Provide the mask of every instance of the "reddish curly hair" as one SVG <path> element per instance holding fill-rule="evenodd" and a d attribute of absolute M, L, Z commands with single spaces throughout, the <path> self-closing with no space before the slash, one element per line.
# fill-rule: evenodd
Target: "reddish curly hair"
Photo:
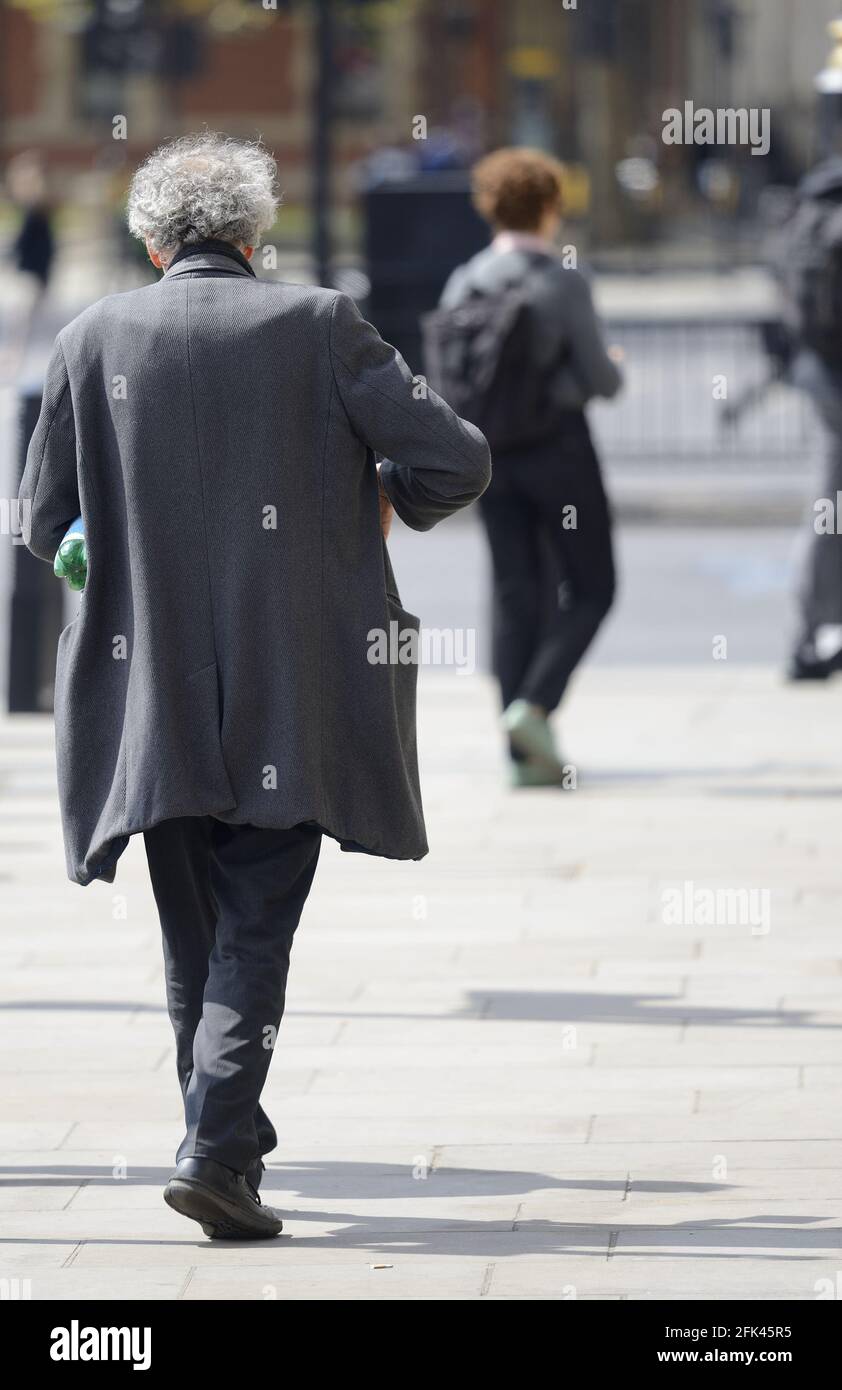
<path fill-rule="evenodd" d="M 559 161 L 539 150 L 525 147 L 501 148 L 481 159 L 473 168 L 471 178 L 473 202 L 480 215 L 497 229 L 528 232 L 535 232 L 549 210 L 561 211 L 563 204 L 563 167 Z"/>

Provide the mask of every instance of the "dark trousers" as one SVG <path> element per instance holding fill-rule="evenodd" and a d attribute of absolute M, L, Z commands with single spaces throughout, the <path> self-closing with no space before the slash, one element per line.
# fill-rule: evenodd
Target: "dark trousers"
<path fill-rule="evenodd" d="M 292 940 L 313 880 L 321 843 L 321 832 L 305 826 L 281 830 L 226 824 L 211 817 L 168 819 L 145 833 L 146 853 L 162 930 L 168 1010 L 175 1034 L 177 1070 L 184 1100 L 186 1132 L 176 1157 L 210 1157 L 246 1175 L 256 1188 L 262 1173 L 262 1157 L 277 1146 L 276 1131 L 259 1103 L 283 1011 Z"/>
<path fill-rule="evenodd" d="M 802 573 L 799 591 L 801 626 L 795 653 L 809 663 L 820 657 L 814 644 L 819 628 L 842 625 L 842 539 L 834 527 L 827 532 L 817 532 L 815 501 L 822 496 L 836 504 L 838 490 L 842 490 L 842 371 L 827 364 L 814 353 L 802 349 L 792 363 L 792 381 L 807 393 L 815 408 L 824 434 L 824 457 L 821 478 L 817 477 L 804 528 Z"/>
<path fill-rule="evenodd" d="M 495 456 L 492 481 L 479 503 L 490 546 L 493 575 L 493 661 L 504 708 L 519 697 L 552 711 L 557 707 L 572 673 L 594 637 L 614 598 L 615 580 L 610 513 L 599 466 L 584 413 L 570 411 L 564 417 L 558 433 L 551 442 L 521 452 Z"/>
<path fill-rule="evenodd" d="M 833 526 L 825 532 L 816 530 L 815 499 L 826 498 L 833 502 L 836 525 L 840 524 L 835 515 L 835 505 L 842 488 L 842 438 L 827 431 L 826 455 L 822 478 L 811 499 L 805 530 L 805 554 L 799 595 L 801 618 L 801 630 L 796 651 L 807 661 L 815 661 L 818 656 L 814 645 L 818 628 L 842 625 L 842 537 Z"/>

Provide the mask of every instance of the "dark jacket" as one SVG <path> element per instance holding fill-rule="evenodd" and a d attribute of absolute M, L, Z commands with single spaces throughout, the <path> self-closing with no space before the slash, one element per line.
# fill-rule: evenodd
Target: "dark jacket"
<path fill-rule="evenodd" d="M 587 280 L 579 271 L 564 266 L 558 257 L 551 254 L 539 255 L 519 249 L 500 251 L 490 246 L 452 273 L 441 296 L 441 305 L 445 308 L 458 307 L 475 289 L 485 293 L 493 293 L 507 285 L 520 283 L 529 275 L 534 275 L 538 285 L 534 299 L 535 340 L 534 345 L 536 370 L 560 361 L 551 389 L 558 406 L 564 409 L 580 409 L 594 396 L 613 397 L 621 387 L 622 375 L 606 351 L 601 324 L 596 314 Z"/>
<path fill-rule="evenodd" d="M 842 436 L 842 371 L 837 365 L 829 363 L 799 340 L 799 315 L 795 300 L 803 257 L 800 246 L 799 218 L 797 213 L 771 240 L 770 252 L 773 271 L 781 287 L 783 320 L 792 337 L 792 354 L 788 364 L 789 378 L 793 385 L 805 391 L 811 398 L 823 423 L 835 438 L 837 445 Z M 800 209 L 809 204 L 830 206 L 842 204 L 842 158 L 834 156 L 822 161 L 807 173 L 798 186 L 796 207 Z M 811 253 L 818 240 L 810 234 L 809 243 Z"/>
<path fill-rule="evenodd" d="M 489 452 L 483 436 L 434 394 L 419 390 L 404 362 L 342 293 L 256 279 L 250 268 L 228 255 L 198 250 L 178 260 L 157 284 L 103 299 L 75 319 L 56 340 L 20 493 L 25 532 L 32 552 L 51 562 L 68 524 L 81 513 L 87 530 L 89 572 L 79 614 L 60 634 L 55 704 L 58 779 L 69 877 L 81 884 L 112 878 L 129 836 L 170 817 L 211 814 L 225 821 L 281 828 L 312 821 L 348 848 L 401 859 L 421 858 L 427 850 L 416 762 L 415 665 L 371 663 L 372 631 L 419 626 L 401 606 L 380 532 L 374 451 L 386 456 L 382 480 L 400 518 L 419 531 L 475 499 L 489 482 Z"/>

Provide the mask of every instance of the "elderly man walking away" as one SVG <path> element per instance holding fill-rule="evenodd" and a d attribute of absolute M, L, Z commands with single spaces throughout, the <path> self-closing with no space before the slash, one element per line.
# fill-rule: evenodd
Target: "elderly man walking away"
<path fill-rule="evenodd" d="M 59 638 L 55 706 L 59 789 L 69 878 L 81 885 L 112 880 L 130 835 L 142 832 L 162 928 L 168 1005 L 174 1031 L 187 1127 L 164 1198 L 213 1237 L 274 1237 L 283 1223 L 257 1196 L 265 1156 L 278 1142 L 260 1101 L 283 1008 L 291 942 L 312 882 L 323 833 L 350 851 L 414 860 L 427 852 L 416 760 L 414 666 L 371 660 L 371 633 L 419 625 L 401 606 L 383 537 L 392 510 L 420 531 L 476 499 L 490 480 L 485 438 L 432 392 L 422 399 L 403 360 L 340 292 L 261 280 L 251 265 L 254 247 L 276 218 L 275 162 L 263 147 L 206 133 L 164 145 L 136 172 L 129 197 L 129 224 L 164 275 L 158 283 L 99 301 L 62 330 L 56 342 L 20 494 L 31 550 L 51 563 L 68 525 L 82 515 L 88 544 L 88 576 L 80 611 Z"/>

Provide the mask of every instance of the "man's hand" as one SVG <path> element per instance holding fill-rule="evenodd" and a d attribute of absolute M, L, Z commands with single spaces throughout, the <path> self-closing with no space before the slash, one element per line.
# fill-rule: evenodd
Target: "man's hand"
<path fill-rule="evenodd" d="M 384 540 L 388 538 L 394 514 L 394 509 L 386 493 L 381 481 L 378 464 L 378 486 L 381 530 Z"/>

